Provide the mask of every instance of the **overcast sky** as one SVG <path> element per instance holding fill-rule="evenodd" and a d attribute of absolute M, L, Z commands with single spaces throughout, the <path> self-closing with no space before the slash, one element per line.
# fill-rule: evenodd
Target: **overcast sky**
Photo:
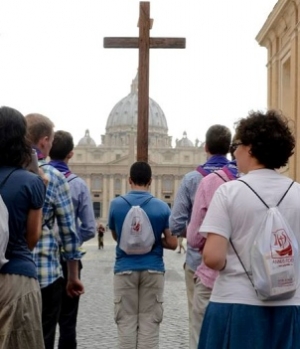
<path fill-rule="evenodd" d="M 54 121 L 56 128 L 71 131 L 76 142 L 84 135 L 85 130 L 89 129 L 92 137 L 99 145 L 101 134 L 105 134 L 106 121 L 111 110 L 118 101 L 129 94 L 131 82 L 136 75 L 138 63 L 138 51 L 134 49 L 103 49 L 103 38 L 107 36 L 138 36 L 139 0 L 48 0 L 0 0 L 0 104 L 14 107 L 23 113 L 38 112 L 48 116 Z M 222 123 L 232 128 L 235 121 L 246 115 L 249 110 L 265 109 L 267 105 L 267 81 L 266 76 L 267 50 L 259 46 L 255 38 L 277 0 L 216 0 L 212 1 L 186 0 L 152 0 L 150 4 L 150 17 L 155 20 L 150 35 L 154 37 L 186 37 L 186 50 L 150 50 L 150 95 L 161 107 L 166 115 L 170 136 L 181 139 L 184 130 L 193 142 L 197 138 L 203 140 L 207 128 L 213 123 Z"/>

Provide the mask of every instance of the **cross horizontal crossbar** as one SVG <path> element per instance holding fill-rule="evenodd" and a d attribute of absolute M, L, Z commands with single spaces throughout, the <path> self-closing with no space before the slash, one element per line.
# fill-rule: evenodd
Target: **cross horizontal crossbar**
<path fill-rule="evenodd" d="M 150 48 L 154 48 L 161 49 L 165 48 L 184 49 L 186 46 L 186 38 L 167 38 L 153 37 L 149 39 L 149 44 Z M 103 44 L 104 48 L 139 48 L 139 38 L 133 37 L 105 37 Z"/>

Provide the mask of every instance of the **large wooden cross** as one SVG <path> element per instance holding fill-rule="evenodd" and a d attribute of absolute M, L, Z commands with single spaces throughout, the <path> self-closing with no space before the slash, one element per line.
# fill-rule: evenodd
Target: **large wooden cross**
<path fill-rule="evenodd" d="M 104 48 L 139 48 L 138 88 L 138 110 L 137 133 L 137 161 L 144 161 L 148 162 L 148 135 L 149 113 L 149 48 L 185 48 L 185 38 L 162 38 L 164 37 L 151 38 L 149 32 L 152 26 L 153 21 L 150 17 L 150 2 L 140 2 L 140 12 L 138 24 L 139 28 L 139 37 L 104 37 Z"/>

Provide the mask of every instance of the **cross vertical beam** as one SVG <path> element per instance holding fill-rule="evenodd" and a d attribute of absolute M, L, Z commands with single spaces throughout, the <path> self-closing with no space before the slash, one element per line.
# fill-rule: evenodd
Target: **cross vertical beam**
<path fill-rule="evenodd" d="M 185 38 L 170 38 L 162 37 L 154 38 L 150 37 L 149 32 L 152 26 L 152 19 L 150 19 L 150 2 L 140 2 L 139 27 L 139 38 L 131 37 L 104 37 L 104 48 L 139 48 L 138 87 L 138 109 L 137 132 L 137 161 L 148 161 L 148 141 L 149 135 L 148 131 L 149 125 L 149 49 L 160 49 L 164 48 L 171 49 L 184 49 L 186 44 Z"/>
<path fill-rule="evenodd" d="M 138 113 L 137 130 L 138 128 L 137 137 L 137 161 L 144 161 L 148 162 L 148 139 L 149 117 L 149 47 L 150 16 L 150 2 L 141 2 L 140 5 L 139 30 L 139 59 L 138 82 Z"/>

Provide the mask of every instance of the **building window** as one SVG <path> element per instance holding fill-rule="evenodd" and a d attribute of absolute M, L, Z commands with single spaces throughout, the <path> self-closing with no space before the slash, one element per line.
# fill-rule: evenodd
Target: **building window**
<path fill-rule="evenodd" d="M 114 190 L 117 191 L 121 191 L 121 180 L 120 178 L 116 178 L 114 182 Z"/>
<path fill-rule="evenodd" d="M 186 163 L 190 162 L 190 157 L 186 155 L 184 157 L 184 162 Z"/>
<path fill-rule="evenodd" d="M 99 154 L 94 154 L 94 160 L 101 160 L 101 155 Z"/>
<path fill-rule="evenodd" d="M 121 156 L 120 154 L 116 154 L 116 160 L 118 160 L 122 157 Z"/>
<path fill-rule="evenodd" d="M 172 154 L 165 154 L 164 156 L 164 160 L 167 161 L 171 161 L 172 159 Z"/>
<path fill-rule="evenodd" d="M 102 190 L 102 179 L 99 177 L 93 177 L 92 180 L 92 190 Z"/>
<path fill-rule="evenodd" d="M 173 190 L 173 178 L 169 177 L 164 177 L 162 181 L 162 188 L 163 192 L 172 192 Z"/>
<path fill-rule="evenodd" d="M 81 161 L 82 159 L 82 154 L 76 154 L 76 160 Z"/>
<path fill-rule="evenodd" d="M 102 214 L 101 209 L 101 203 L 99 202 L 93 202 L 93 204 L 94 214 L 96 219 L 101 218 Z"/>

